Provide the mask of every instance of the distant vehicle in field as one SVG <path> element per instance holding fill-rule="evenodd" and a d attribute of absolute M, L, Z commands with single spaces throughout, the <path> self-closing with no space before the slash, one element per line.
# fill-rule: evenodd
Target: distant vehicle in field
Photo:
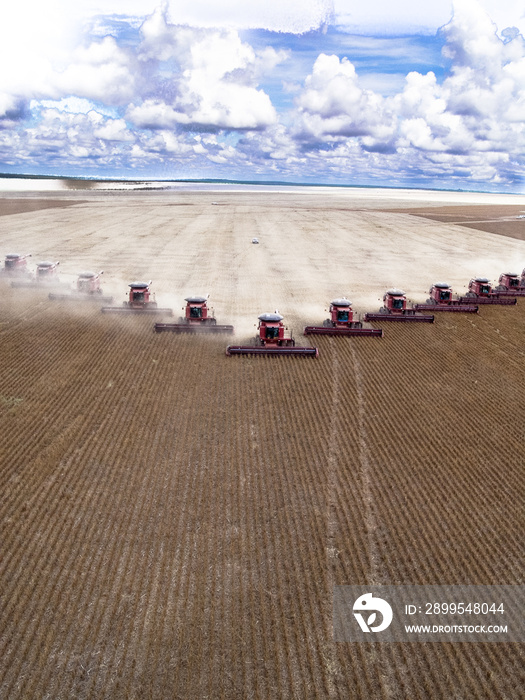
<path fill-rule="evenodd" d="M 497 296 L 525 296 L 525 277 L 522 272 L 521 278 L 517 273 L 506 272 L 501 274 L 498 281 L 498 285 L 494 289 L 494 294 Z"/>
<path fill-rule="evenodd" d="M 102 296 L 102 289 L 100 283 L 100 277 L 104 271 L 95 272 L 89 271 L 79 272 L 75 290 L 69 294 L 49 293 L 49 300 L 72 301 L 97 301 L 107 303 L 111 303 L 114 297 L 110 296 Z"/>
<path fill-rule="evenodd" d="M 180 317 L 178 323 L 155 323 L 155 332 L 195 333 L 200 332 L 233 334 L 235 328 L 230 325 L 218 325 L 216 320 L 207 304 L 208 297 L 200 296 L 193 296 L 185 298 L 186 304 L 184 317 Z"/>
<path fill-rule="evenodd" d="M 516 298 L 511 298 L 500 296 L 493 291 L 489 279 L 484 277 L 478 277 L 470 279 L 467 293 L 459 299 L 463 303 L 470 303 L 474 300 L 476 304 L 487 304 L 510 305 L 515 305 L 517 302 Z"/>
<path fill-rule="evenodd" d="M 174 312 L 169 308 L 159 308 L 150 290 L 151 280 L 147 282 L 133 282 L 128 285 L 130 289 L 129 293 L 128 300 L 123 302 L 121 307 L 102 307 L 102 313 L 137 313 L 164 314 L 172 316 Z"/>
<path fill-rule="evenodd" d="M 434 323 L 434 316 L 430 314 L 424 314 L 418 313 L 415 309 L 407 308 L 406 303 L 407 303 L 405 291 L 397 289 L 390 289 L 383 295 L 383 307 L 380 308 L 378 313 L 367 313 L 363 316 L 365 321 L 409 321 Z"/>
<path fill-rule="evenodd" d="M 59 261 L 49 261 L 45 260 L 37 263 L 36 271 L 34 275 L 28 275 L 26 279 L 12 281 L 11 286 L 16 287 L 38 287 L 51 286 L 60 287 L 58 272 Z"/>
<path fill-rule="evenodd" d="M 252 244 L 259 244 L 259 242 L 258 238 L 252 238 Z"/>
<path fill-rule="evenodd" d="M 5 256 L 3 273 L 10 276 L 22 276 L 30 274 L 27 268 L 27 259 L 32 256 L 30 254 L 22 255 L 15 253 L 10 253 Z"/>
<path fill-rule="evenodd" d="M 259 316 L 258 334 L 255 338 L 254 344 L 246 346 L 228 346 L 225 353 L 229 356 L 236 355 L 292 355 L 318 357 L 318 349 L 314 347 L 296 347 L 293 337 L 285 337 L 285 329 L 283 318 L 277 310 L 273 313 L 264 313 Z"/>
<path fill-rule="evenodd" d="M 307 326 L 304 330 L 304 335 L 317 334 L 317 335 L 344 336 L 375 336 L 382 337 L 384 332 L 380 329 L 364 328 L 362 322 L 358 320 L 354 320 L 354 313 L 352 307 L 351 301 L 344 297 L 331 301 L 329 310 L 330 318 L 325 320 L 322 326 Z"/>
<path fill-rule="evenodd" d="M 412 307 L 417 311 L 428 311 L 430 306 L 432 311 L 449 312 L 478 313 L 478 306 L 473 303 L 461 303 L 459 299 L 453 298 L 452 289 L 448 283 L 442 282 L 435 282 L 429 290 L 429 297 L 424 304 L 416 304 Z"/>
<path fill-rule="evenodd" d="M 37 282 L 43 284 L 52 283 L 58 280 L 58 269 L 59 261 L 42 261 L 37 264 L 36 274 L 36 278 Z"/>

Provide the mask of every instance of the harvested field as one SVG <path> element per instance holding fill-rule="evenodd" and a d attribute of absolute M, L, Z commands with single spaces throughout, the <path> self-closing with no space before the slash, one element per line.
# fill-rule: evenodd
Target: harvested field
<path fill-rule="evenodd" d="M 45 698 L 298 698 L 394 698 L 518 698 L 524 685 L 522 644 L 336 644 L 331 640 L 332 589 L 337 584 L 523 584 L 523 487 L 525 298 L 514 307 L 484 307 L 478 315 L 442 314 L 431 324 L 388 324 L 384 338 L 315 338 L 319 359 L 225 357 L 225 337 L 154 334 L 152 317 L 102 315 L 97 306 L 51 302 L 41 290 L 12 289 L 3 278 L 0 312 L 0 542 L 0 698 Z M 104 267 L 104 288 L 123 298 L 128 280 L 152 277 L 160 306 L 180 308 L 187 294 L 209 292 L 219 323 L 234 323 L 239 342 L 254 334 L 257 315 L 278 306 L 302 345 L 315 342 L 300 335 L 303 325 L 322 321 L 329 298 L 351 293 L 358 311 L 371 310 L 387 286 L 402 286 L 419 302 L 434 279 L 447 278 L 459 294 L 474 273 L 495 277 L 504 269 L 525 267 L 525 242 L 432 220 L 426 227 L 415 215 L 384 212 L 384 201 L 337 194 L 289 195 L 71 192 L 63 197 L 74 205 L 0 217 L 1 253 L 19 249 L 59 260 L 66 279 L 79 269 Z"/>

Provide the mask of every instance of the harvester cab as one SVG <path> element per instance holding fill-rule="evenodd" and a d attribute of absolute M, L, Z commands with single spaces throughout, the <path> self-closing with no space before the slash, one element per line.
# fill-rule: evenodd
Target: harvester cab
<path fill-rule="evenodd" d="M 133 282 L 128 285 L 130 289 L 128 301 L 123 303 L 124 305 L 132 308 L 142 308 L 147 307 L 156 308 L 157 304 L 150 290 L 151 280 L 148 282 Z"/>
<path fill-rule="evenodd" d="M 483 277 L 478 277 L 470 280 L 468 288 L 467 297 L 479 296 L 488 296 L 492 293 L 492 288 L 488 279 Z"/>
<path fill-rule="evenodd" d="M 100 277 L 103 273 L 103 271 L 96 272 L 86 271 L 80 273 L 77 280 L 77 292 L 84 294 L 101 294 L 102 290 L 100 284 Z"/>
<path fill-rule="evenodd" d="M 449 284 L 442 282 L 437 282 L 430 288 L 429 295 L 428 304 L 449 304 L 452 300 L 452 290 Z"/>
<path fill-rule="evenodd" d="M 46 284 L 44 283 L 52 282 L 56 281 L 58 277 L 58 269 L 59 261 L 51 262 L 53 261 L 42 261 L 37 264 L 36 273 L 36 278 L 37 282 Z"/>
<path fill-rule="evenodd" d="M 195 324 L 199 325 L 204 324 L 213 324 L 217 322 L 211 313 L 207 303 L 208 297 L 198 296 L 191 296 L 184 299 L 187 303 L 185 310 L 185 317 L 180 319 L 181 323 Z"/>
<path fill-rule="evenodd" d="M 383 302 L 384 306 L 380 309 L 380 313 L 393 313 L 402 314 L 406 309 L 406 295 L 402 290 L 394 289 L 389 289 L 383 297 Z"/>
<path fill-rule="evenodd" d="M 357 324 L 361 326 L 360 322 L 353 322 L 353 313 L 351 301 L 343 297 L 344 298 L 332 300 L 329 309 L 330 318 L 324 321 L 324 325 L 328 327 L 330 326 L 335 327 L 352 327 L 352 325 Z"/>
<path fill-rule="evenodd" d="M 513 289 L 519 289 L 520 285 L 520 278 L 517 273 L 502 273 L 499 278 L 498 282 L 498 286 L 495 287 L 496 291 L 501 291 Z"/>
<path fill-rule="evenodd" d="M 295 342 L 292 337 L 288 338 L 284 336 L 285 327 L 283 322 L 283 318 L 277 311 L 274 313 L 266 313 L 258 316 L 259 322 L 258 326 L 259 334 L 258 338 L 260 345 L 294 346 Z"/>
<path fill-rule="evenodd" d="M 4 266 L 4 272 L 11 275 L 27 274 L 27 258 L 31 257 L 31 254 L 23 255 L 18 254 L 14 253 L 5 255 Z"/>

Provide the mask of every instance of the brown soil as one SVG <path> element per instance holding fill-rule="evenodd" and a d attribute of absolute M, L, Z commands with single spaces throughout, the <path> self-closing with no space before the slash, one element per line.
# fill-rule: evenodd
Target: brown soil
<path fill-rule="evenodd" d="M 58 208 L 69 206 L 80 203 L 77 201 L 68 201 L 64 198 L 60 199 L 41 199 L 29 197 L 17 199 L 7 199 L 4 197 L 0 197 L 0 216 L 4 216 L 30 212 L 35 212 L 43 209 Z"/>
<path fill-rule="evenodd" d="M 476 205 L 472 206 L 437 207 L 430 209 L 412 209 L 403 211 L 412 215 L 427 218 L 435 221 L 451 223 L 518 239 L 525 240 L 525 219 L 517 219 L 519 215 L 525 214 L 524 206 L 500 205 Z"/>
<path fill-rule="evenodd" d="M 154 334 L 152 317 L 102 315 L 96 305 L 49 301 L 44 290 L 12 289 L 4 278 L 0 311 L 0 542 L 0 698 L 32 698 L 364 698 L 517 698 L 523 685 L 523 648 L 507 644 L 344 644 L 331 641 L 332 592 L 334 584 L 522 584 L 525 298 L 515 307 L 483 307 L 478 315 L 442 314 L 434 324 L 385 324 L 385 338 L 315 338 L 319 359 L 225 357 L 225 337 Z M 224 207 L 210 207 L 208 199 L 188 197 L 193 206 L 164 209 L 162 197 L 94 197 L 92 204 L 18 215 L 4 236 L 43 257 L 47 250 L 90 269 L 99 264 L 124 279 L 147 272 L 146 250 L 156 254 L 154 276 L 165 291 L 171 278 L 175 309 L 192 279 L 194 292 L 211 291 L 219 323 L 244 323 L 237 340 L 253 335 L 256 318 L 276 298 L 299 338 L 302 325 L 322 321 L 324 304 L 346 268 L 365 264 L 369 246 L 399 229 L 399 215 L 376 211 L 349 217 L 360 231 L 359 248 L 350 251 L 340 215 L 302 198 L 278 202 L 230 195 Z M 410 233 L 412 243 L 435 248 L 419 278 L 438 276 L 455 234 L 463 246 L 462 228 L 432 224 L 433 240 Z M 468 232 L 473 248 L 491 238 L 490 254 L 517 256 L 520 241 Z M 363 296 L 379 297 L 382 289 L 363 281 Z M 326 278 L 331 259 L 335 282 Z M 257 231 L 261 247 L 249 244 Z"/>

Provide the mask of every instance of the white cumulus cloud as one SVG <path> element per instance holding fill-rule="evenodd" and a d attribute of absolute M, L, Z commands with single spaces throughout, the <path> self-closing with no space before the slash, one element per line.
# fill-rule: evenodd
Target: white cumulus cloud
<path fill-rule="evenodd" d="M 306 78 L 304 90 L 296 101 L 300 117 L 298 121 L 302 129 L 318 139 L 328 136 L 366 136 L 387 139 L 392 135 L 391 116 L 386 108 L 385 99 L 372 91 L 363 89 L 360 85 L 354 65 L 346 58 L 340 60 L 337 56 L 321 54 L 314 64 L 312 73 Z"/>
<path fill-rule="evenodd" d="M 170 24 L 164 7 L 156 11 L 144 24 L 141 29 L 143 39 L 139 51 L 139 59 L 144 63 L 149 62 L 175 60 L 178 70 L 164 79 L 158 91 L 162 96 L 146 97 L 142 102 L 134 101 L 128 111 L 128 117 L 136 126 L 151 128 L 172 128 L 176 125 L 195 125 L 212 129 L 261 129 L 277 121 L 277 114 L 268 95 L 256 84 L 262 74 L 269 71 L 286 58 L 286 52 L 273 50 L 270 46 L 257 53 L 250 44 L 242 41 L 237 31 L 232 29 L 197 29 Z"/>
<path fill-rule="evenodd" d="M 497 27 L 476 0 L 456 0 L 454 17 L 441 31 L 445 40 L 444 55 L 451 63 L 449 74 L 439 83 L 433 71 L 424 74 L 414 71 L 407 74 L 403 91 L 386 98 L 363 88 L 355 67 L 348 59 L 320 54 L 296 99 L 296 134 L 301 141 L 317 148 L 320 142 L 344 143 L 351 139 L 364 150 L 396 154 L 411 168 L 416 153 L 422 158 L 447 155 L 448 160 L 440 160 L 440 169 L 447 163 L 452 170 L 459 168 L 470 169 L 474 177 L 498 178 L 497 167 L 513 169 L 525 152 L 525 42 L 519 34 L 503 40 L 497 33 Z M 478 163 L 479 158 L 487 162 L 491 159 L 491 165 L 484 170 Z"/>

